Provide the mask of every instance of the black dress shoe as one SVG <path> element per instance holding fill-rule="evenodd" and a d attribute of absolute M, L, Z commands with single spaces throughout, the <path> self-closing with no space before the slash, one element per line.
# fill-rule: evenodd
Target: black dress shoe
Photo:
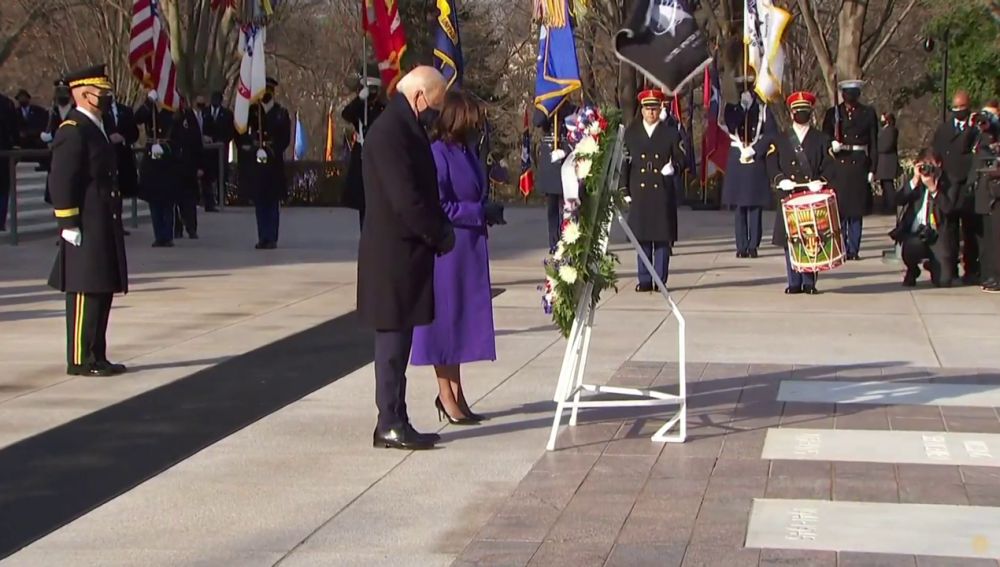
<path fill-rule="evenodd" d="M 203 212 L 210 213 L 215 213 L 219 212 L 219 209 L 215 207 L 206 207 Z"/>
<path fill-rule="evenodd" d="M 736 253 L 736 257 L 741 259 L 744 258 L 748 258 L 749 256 L 749 252 L 739 251 Z"/>
<path fill-rule="evenodd" d="M 98 366 L 99 365 L 110 370 L 113 374 L 117 375 L 126 373 L 128 370 L 126 366 L 122 364 L 111 363 L 110 361 L 105 361 L 98 362 Z"/>
<path fill-rule="evenodd" d="M 405 427 L 409 433 L 417 437 L 418 438 L 423 439 L 431 443 L 436 443 L 441 440 L 441 436 L 436 433 L 422 433 L 416 430 L 411 424 L 407 423 Z"/>
<path fill-rule="evenodd" d="M 255 245 L 255 249 L 260 250 L 265 249 L 265 243 L 263 242 L 259 242 Z"/>
<path fill-rule="evenodd" d="M 980 285 L 980 276 L 973 274 L 965 274 L 962 278 L 962 285 Z"/>
<path fill-rule="evenodd" d="M 414 430 L 403 427 L 384 431 L 375 430 L 373 436 L 373 446 L 377 448 L 389 448 L 407 450 L 425 450 L 434 448 L 434 443 L 428 439 L 419 437 Z"/>
<path fill-rule="evenodd" d="M 199 236 L 197 232 L 193 232 L 188 234 L 188 238 L 191 239 L 195 240 L 199 239 Z"/>
<path fill-rule="evenodd" d="M 67 374 L 71 376 L 109 377 L 114 375 L 114 372 L 108 367 L 107 367 L 96 364 L 94 365 L 71 365 L 67 367 Z"/>
<path fill-rule="evenodd" d="M 266 243 L 265 244 L 265 249 L 272 250 L 276 249 L 277 247 L 277 242 L 268 242 Z"/>
<path fill-rule="evenodd" d="M 820 292 L 816 287 L 812 286 L 806 286 L 808 287 L 803 287 L 802 292 L 802 293 L 810 295 L 818 295 L 821 293 Z"/>
<path fill-rule="evenodd" d="M 800 294 L 804 291 L 801 288 L 787 287 L 784 291 L 785 294 L 792 295 L 796 294 Z"/>
<path fill-rule="evenodd" d="M 654 288 L 653 284 L 638 284 L 635 288 L 636 293 L 641 293 L 652 292 Z"/>
<path fill-rule="evenodd" d="M 757 249 L 753 249 L 749 251 L 749 257 L 752 258 L 758 258 L 758 256 L 759 254 Z"/>

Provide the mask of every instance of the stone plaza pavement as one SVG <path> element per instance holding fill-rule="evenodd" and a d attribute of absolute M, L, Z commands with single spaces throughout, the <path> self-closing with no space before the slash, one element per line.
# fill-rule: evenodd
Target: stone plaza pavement
<path fill-rule="evenodd" d="M 0 559 L 1 566 L 161 566 L 706 565 L 998 565 L 1000 539 L 1000 298 L 969 289 L 899 288 L 899 267 L 878 260 L 889 219 L 869 218 L 864 258 L 819 278 L 823 295 L 784 297 L 784 260 L 767 244 L 760 259 L 737 260 L 731 248 L 731 217 L 728 213 L 684 211 L 669 286 L 688 322 L 689 438 L 684 445 L 656 445 L 647 439 L 668 414 L 650 409 L 584 410 L 577 428 L 563 428 L 554 453 L 544 449 L 554 407 L 552 396 L 565 344 L 541 311 L 538 292 L 545 227 L 541 209 L 512 208 L 508 224 L 490 233 L 499 361 L 469 365 L 465 374 L 474 409 L 492 418 L 479 427 L 440 427 L 432 407 L 436 387 L 429 368 L 410 369 L 409 408 L 417 428 L 442 432 L 441 449 L 414 453 L 372 449 L 370 436 L 374 421 L 371 337 L 355 318 L 356 214 L 342 210 L 285 210 L 279 250 L 254 251 L 253 211 L 234 209 L 201 218 L 201 241 L 180 241 L 174 249 L 151 249 L 148 225 L 128 237 L 133 292 L 116 300 L 110 337 L 112 358 L 127 363 L 133 372 L 111 379 L 65 377 L 63 299 L 43 286 L 54 250 L 49 239 L 0 250 Z M 634 294 L 634 256 L 617 237 L 623 261 L 620 293 L 607 295 L 597 313 L 587 381 L 677 390 L 676 324 L 659 296 Z"/>

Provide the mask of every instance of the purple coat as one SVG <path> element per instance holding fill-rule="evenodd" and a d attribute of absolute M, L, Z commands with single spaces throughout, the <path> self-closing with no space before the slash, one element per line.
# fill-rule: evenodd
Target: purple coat
<path fill-rule="evenodd" d="M 436 258 L 434 270 L 434 320 L 431 324 L 415 328 L 411 361 L 415 365 L 452 365 L 476 361 L 496 359 L 495 339 L 484 205 L 487 194 L 486 176 L 476 155 L 470 148 L 438 141 L 432 145 L 437 174 L 440 199 L 443 209 L 455 228 L 456 245 L 452 251 Z"/>

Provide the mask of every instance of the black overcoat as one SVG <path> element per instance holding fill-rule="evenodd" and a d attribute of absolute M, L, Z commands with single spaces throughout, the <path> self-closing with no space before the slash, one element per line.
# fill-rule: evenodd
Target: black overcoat
<path fill-rule="evenodd" d="M 878 158 L 875 178 L 879 180 L 895 180 L 901 172 L 898 155 L 898 128 L 893 125 L 886 125 L 881 130 L 878 136 Z"/>
<path fill-rule="evenodd" d="M 983 215 L 991 215 L 1000 209 L 1000 169 L 996 169 L 997 154 L 989 147 L 1000 139 L 1000 128 L 994 127 L 990 131 L 981 133 L 979 139 L 969 175 L 969 183 L 974 189 L 974 209 L 976 214 Z"/>
<path fill-rule="evenodd" d="M 557 109 L 555 117 L 547 117 L 540 109 L 535 109 L 533 116 L 533 124 L 541 133 L 538 146 L 537 158 L 535 162 L 535 184 L 540 193 L 548 195 L 563 195 L 561 172 L 562 160 L 552 162 L 552 153 L 557 149 L 561 150 L 565 156 L 569 154 L 571 149 L 567 139 L 568 131 L 565 126 L 565 119 L 577 111 L 577 107 L 569 103 L 565 103 Z"/>
<path fill-rule="evenodd" d="M 364 144 L 362 161 L 366 204 L 365 218 L 359 244 L 357 297 L 360 319 L 375 330 L 400 330 L 431 323 L 434 317 L 434 298 L 433 287 L 435 254 L 447 230 L 448 222 L 439 202 L 436 167 L 429 140 L 406 99 L 397 93 L 391 100 L 379 120 L 372 125 Z"/>
<path fill-rule="evenodd" d="M 681 175 L 685 159 L 679 131 L 667 123 L 659 121 L 651 136 L 647 134 L 642 120 L 637 120 L 626 130 L 624 143 L 628 158 L 623 161 L 621 179 L 623 192 L 632 199 L 628 217 L 630 227 L 639 241 L 675 243 L 678 239 L 677 198 L 673 177 L 664 177 L 660 171 L 668 162 L 672 162 L 676 175 Z"/>
<path fill-rule="evenodd" d="M 49 188 L 60 229 L 79 228 L 82 234 L 82 244 L 78 248 L 59 238 L 57 256 L 48 282 L 50 286 L 61 291 L 84 293 L 111 293 L 128 292 L 126 255 L 122 222 L 122 198 L 114 183 L 115 167 L 115 155 L 113 147 L 97 125 L 75 108 L 56 132 L 52 147 L 52 156 Z"/>
<path fill-rule="evenodd" d="M 969 212 L 973 211 L 973 190 L 967 183 L 973 159 L 974 150 L 980 129 L 967 123 L 960 130 L 951 117 L 937 127 L 932 140 L 932 148 L 942 157 L 944 173 L 948 176 L 955 198 L 953 211 L 957 212 L 962 211 Z"/>
<path fill-rule="evenodd" d="M 800 185 L 815 180 L 822 180 L 826 182 L 830 167 L 830 136 L 811 127 L 801 143 L 802 150 L 809 163 L 803 163 L 796 154 L 793 140 L 798 141 L 793 129 L 776 136 L 767 154 L 767 165 L 772 188 L 774 186 L 777 196 L 777 211 L 773 228 L 772 245 L 787 248 L 787 236 L 781 202 L 786 197 L 809 191 L 804 187 L 789 192 L 777 190 L 778 183 L 787 178 Z"/>
<path fill-rule="evenodd" d="M 284 155 L 291 142 L 291 121 L 288 111 L 276 102 L 269 111 L 265 111 L 259 102 L 250 107 L 247 132 L 237 136 L 238 154 L 239 191 L 244 198 L 252 201 L 270 202 L 284 200 L 287 196 L 287 182 L 284 163 Z M 256 156 L 257 150 L 261 148 L 261 140 L 267 155 L 267 163 L 259 163 Z M 260 112 L 265 112 L 259 117 Z"/>
<path fill-rule="evenodd" d="M 755 97 L 754 103 L 747 112 L 740 104 L 727 104 L 723 112 L 727 129 L 741 140 L 752 141 L 757 137 L 757 128 L 762 108 L 765 117 L 760 138 L 753 146 L 755 153 L 752 163 L 747 164 L 740 163 L 740 150 L 730 144 L 722 191 L 722 205 L 753 207 L 766 207 L 772 199 L 766 164 L 766 154 L 776 129 L 776 123 L 766 106 Z"/>
<path fill-rule="evenodd" d="M 343 205 L 361 211 L 365 210 L 364 185 L 362 167 L 362 153 L 363 141 L 366 137 L 370 127 L 385 109 L 385 104 L 373 96 L 367 99 L 367 118 L 365 112 L 365 101 L 356 96 L 342 111 L 342 118 L 353 126 L 355 130 L 359 135 L 357 141 L 352 145 L 343 187 Z"/>
<path fill-rule="evenodd" d="M 206 149 L 203 153 L 203 168 L 205 181 L 212 182 L 218 177 L 219 165 L 219 157 L 218 152 L 222 152 L 224 161 L 228 159 L 228 146 L 235 136 L 234 116 L 232 111 L 222 106 L 216 108 L 210 106 L 202 111 L 202 132 L 211 142 L 223 144 L 220 149 Z"/>
<path fill-rule="evenodd" d="M 17 136 L 16 121 L 14 114 L 14 106 L 13 101 L 0 93 L 0 150 L 11 150 L 16 143 Z M 9 159 L 0 159 L 0 198 L 7 199 L 10 188 Z M 4 219 L 0 219 L 0 224 L 3 224 Z"/>
<path fill-rule="evenodd" d="M 179 128 L 174 128 L 175 114 L 171 111 L 164 108 L 157 108 L 148 100 L 135 111 L 135 119 L 138 126 L 143 127 L 145 134 L 145 151 L 141 162 L 139 174 L 139 197 L 148 202 L 168 206 L 175 203 L 179 195 L 183 181 L 183 174 L 180 161 Z M 165 153 L 157 159 L 152 158 L 152 146 L 158 142 Z"/>
<path fill-rule="evenodd" d="M 46 130 L 50 120 L 49 112 L 44 108 L 34 104 L 27 106 L 27 116 L 22 108 L 18 107 L 15 114 L 17 122 L 18 136 L 18 145 L 24 149 L 44 149 L 47 145 L 41 140 L 40 135 Z"/>
<path fill-rule="evenodd" d="M 872 202 L 871 186 L 868 180 L 868 173 L 875 174 L 878 166 L 878 137 L 879 123 L 875 108 L 860 104 L 852 106 L 842 103 L 838 105 L 840 117 L 840 143 L 852 146 L 864 146 L 866 150 L 842 151 L 832 155 L 827 173 L 829 181 L 837 195 L 841 217 L 859 217 L 868 213 Z M 833 140 L 837 131 L 836 116 L 837 110 L 831 107 L 825 114 L 823 131 Z"/>
<path fill-rule="evenodd" d="M 118 186 L 123 198 L 130 198 L 138 196 L 138 175 L 134 147 L 139 137 L 139 132 L 133 111 L 130 107 L 117 103 L 117 116 L 113 113 L 109 113 L 104 117 L 105 131 L 110 135 L 114 133 L 120 134 L 124 139 L 124 143 L 114 144 L 116 159 L 117 178 Z"/>

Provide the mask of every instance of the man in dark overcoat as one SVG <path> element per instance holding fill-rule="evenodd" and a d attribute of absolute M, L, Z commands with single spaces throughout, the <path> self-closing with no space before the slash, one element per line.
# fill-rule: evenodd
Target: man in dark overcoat
<path fill-rule="evenodd" d="M 370 127 L 385 109 L 385 104 L 379 96 L 379 90 L 381 86 L 381 80 L 373 77 L 362 79 L 362 87 L 359 93 L 342 111 L 342 118 L 353 126 L 356 136 L 356 141 L 351 147 L 350 157 L 345 177 L 344 190 L 344 203 L 347 207 L 357 210 L 359 214 L 359 226 L 363 227 L 365 210 L 364 184 L 362 172 L 362 150 L 365 138 Z"/>
<path fill-rule="evenodd" d="M 896 123 L 895 115 L 891 113 L 883 113 L 880 118 L 881 129 L 878 136 L 878 158 L 876 172 L 876 178 L 880 185 L 882 194 L 881 207 L 882 214 L 895 215 L 896 211 L 895 197 L 896 189 L 896 179 L 901 174 L 901 169 L 898 154 L 898 130 Z"/>
<path fill-rule="evenodd" d="M 860 103 L 862 80 L 853 79 L 839 82 L 839 87 L 843 101 L 827 110 L 823 124 L 823 131 L 832 138 L 831 147 L 833 159 L 830 164 L 830 181 L 837 195 L 847 260 L 860 260 L 860 248 L 862 239 L 863 217 L 870 209 L 872 197 L 871 184 L 877 171 L 878 159 L 877 149 L 879 122 L 875 108 Z"/>
<path fill-rule="evenodd" d="M 726 104 L 724 110 L 724 122 L 731 139 L 722 191 L 722 205 L 735 207 L 736 257 L 741 258 L 756 258 L 762 238 L 762 222 L 763 210 L 772 200 L 770 182 L 767 175 L 766 154 L 777 124 L 765 104 L 753 90 L 754 77 L 738 77 L 737 86 L 741 92 L 740 102 L 736 104 Z"/>
<path fill-rule="evenodd" d="M 958 91 L 953 96 L 951 114 L 935 131 L 932 141 L 933 150 L 941 156 L 944 174 L 948 177 L 949 187 L 953 194 L 953 207 L 950 213 L 951 217 L 946 225 L 949 232 L 948 243 L 954 247 L 948 259 L 955 264 L 949 274 L 957 277 L 959 257 L 963 267 L 962 281 L 967 285 L 976 284 L 980 275 L 977 235 L 980 230 L 979 219 L 974 210 L 973 188 L 969 181 L 969 174 L 973 159 L 974 150 L 979 132 L 974 123 L 969 95 L 964 91 Z"/>
<path fill-rule="evenodd" d="M 279 235 L 280 204 L 287 196 L 287 180 L 285 174 L 284 155 L 291 142 L 291 121 L 288 111 L 274 99 L 278 81 L 267 77 L 265 93 L 260 100 L 249 108 L 247 132 L 238 136 L 238 157 L 239 189 L 242 196 L 254 203 L 257 222 L 258 242 L 254 248 L 266 250 L 276 249 Z"/>
<path fill-rule="evenodd" d="M 651 262 L 661 281 L 667 283 L 671 248 L 678 238 L 677 215 L 677 195 L 672 176 L 680 174 L 685 158 L 679 131 L 660 120 L 660 113 L 666 98 L 663 92 L 657 89 L 648 89 L 639 94 L 642 116 L 641 120 L 634 121 L 625 134 L 625 147 L 628 157 L 623 163 L 621 175 L 622 190 L 630 204 L 628 222 L 642 249 L 642 254 L 638 259 L 638 284 L 635 292 L 649 292 L 654 290 L 654 280 L 642 259 L 642 255 Z"/>
<path fill-rule="evenodd" d="M 578 107 L 566 100 L 550 116 L 537 107 L 534 112 L 532 120 L 533 124 L 541 133 L 535 165 L 535 183 L 540 192 L 545 195 L 549 251 L 554 250 L 560 240 L 563 221 L 563 189 L 561 173 L 561 167 L 571 148 L 567 138 L 568 132 L 564 123 L 565 119 L 575 113 Z"/>
<path fill-rule="evenodd" d="M 224 175 L 228 176 L 228 165 L 227 160 L 229 145 L 235 136 L 234 119 L 233 112 L 223 105 L 223 92 L 215 91 L 211 94 L 209 106 L 201 111 L 203 139 L 206 143 L 214 143 L 221 144 L 220 149 L 212 149 L 204 151 L 203 169 L 204 173 L 201 180 L 203 204 L 205 212 L 217 212 L 216 192 L 223 200 L 225 197 L 225 179 L 219 179 L 219 152 L 222 152 L 224 165 L 222 170 Z"/>
<path fill-rule="evenodd" d="M 46 143 L 41 139 L 41 135 L 46 129 L 49 122 L 49 112 L 44 108 L 32 103 L 32 97 L 25 89 L 21 89 L 15 96 L 18 105 L 16 114 L 18 133 L 18 145 L 23 149 L 42 149 L 46 147 Z"/>
<path fill-rule="evenodd" d="M 375 371 L 378 420 L 373 439 L 374 446 L 405 449 L 425 449 L 433 447 L 437 437 L 419 434 L 410 424 L 405 402 L 406 378 L 414 327 L 431 323 L 435 313 L 433 288 L 435 255 L 447 253 L 454 245 L 454 232 L 440 205 L 435 164 L 426 130 L 434 124 L 443 105 L 446 83 L 442 75 L 432 67 L 419 66 L 400 79 L 386 109 L 370 130 L 364 146 L 362 159 L 366 205 L 366 217 L 360 240 L 358 262 L 358 310 L 362 322 L 375 330 Z"/>
<path fill-rule="evenodd" d="M 979 247 L 982 291 L 990 293 L 1000 293 L 1000 104 L 991 100 L 981 111 L 979 124 L 980 132 L 976 146 L 976 150 L 969 181 L 974 186 L 974 207 L 976 213 L 980 218 Z"/>
<path fill-rule="evenodd" d="M 66 293 L 67 321 L 67 371 L 68 375 L 109 376 L 126 372 L 125 366 L 108 362 L 106 334 L 114 294 L 128 292 L 126 255 L 122 222 L 122 198 L 115 185 L 115 151 L 105 130 L 101 115 L 110 110 L 112 102 L 111 87 L 103 64 L 72 73 L 66 77 L 77 105 L 57 130 L 53 144 L 50 179 L 50 190 L 56 219 L 61 230 L 58 252 L 48 283 L 51 287 Z"/>
<path fill-rule="evenodd" d="M 139 139 L 139 132 L 134 113 L 130 107 L 115 100 L 110 111 L 104 117 L 104 127 L 115 150 L 118 187 L 123 198 L 132 198 L 138 195 L 138 174 L 133 147 Z"/>
<path fill-rule="evenodd" d="M 185 229 L 190 239 L 198 239 L 197 207 L 200 196 L 200 181 L 204 173 L 204 149 L 202 128 L 197 111 L 191 108 L 185 98 L 181 96 L 179 105 L 174 114 L 174 122 L 172 136 L 177 153 L 180 182 L 176 192 L 176 206 L 174 228 L 174 238 L 183 238 Z"/>
<path fill-rule="evenodd" d="M 767 153 L 767 166 L 772 185 L 777 189 L 779 200 L 789 196 L 822 190 L 826 185 L 825 174 L 832 160 L 830 152 L 831 140 L 826 134 L 811 127 L 816 98 L 810 91 L 799 91 L 791 94 L 786 100 L 792 120 L 792 127 L 786 132 L 776 135 Z M 818 295 L 817 274 L 799 272 L 794 269 L 791 260 L 788 238 L 782 207 L 779 203 L 774 225 L 772 243 L 785 249 L 787 285 L 784 293 L 792 295 L 804 293 L 811 295 Z"/>

